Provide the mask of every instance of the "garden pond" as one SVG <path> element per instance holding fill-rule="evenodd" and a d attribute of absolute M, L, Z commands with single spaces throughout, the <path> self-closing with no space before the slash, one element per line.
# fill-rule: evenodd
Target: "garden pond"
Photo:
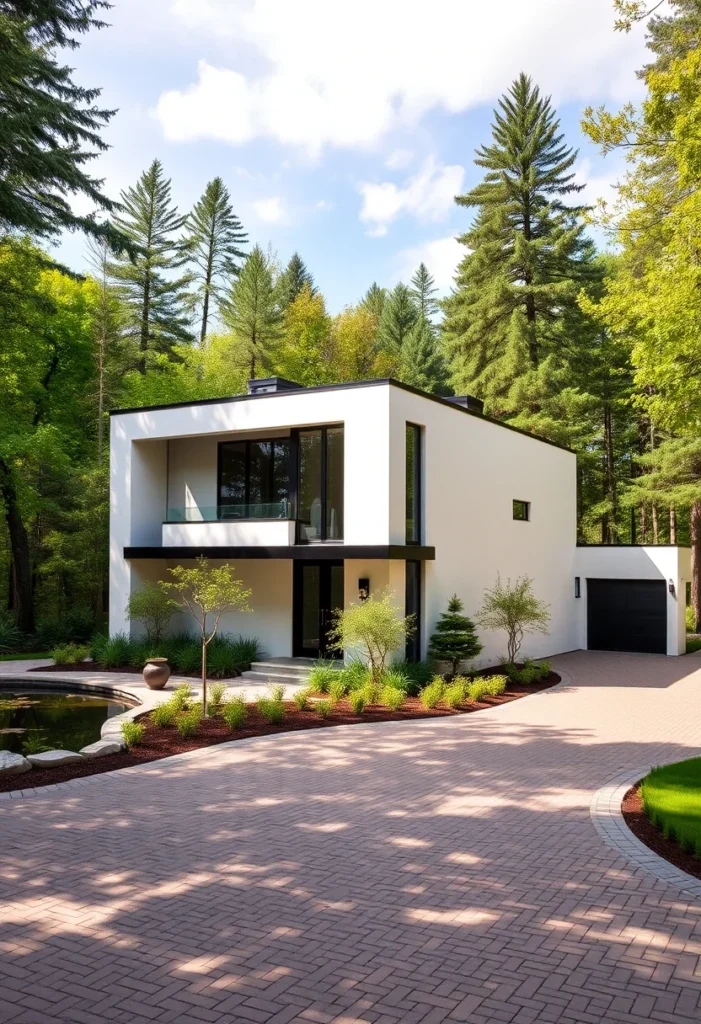
<path fill-rule="evenodd" d="M 35 686 L 31 688 L 0 689 L 0 749 L 23 754 L 40 752 L 45 749 L 66 749 L 76 751 L 100 738 L 102 725 L 108 718 L 122 713 L 134 705 L 104 695 Z"/>

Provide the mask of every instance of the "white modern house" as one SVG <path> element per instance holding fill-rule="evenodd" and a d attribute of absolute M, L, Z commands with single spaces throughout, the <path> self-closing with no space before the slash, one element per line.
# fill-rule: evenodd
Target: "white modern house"
<path fill-rule="evenodd" d="M 524 651 L 535 658 L 584 647 L 675 654 L 685 651 L 685 586 L 690 577 L 689 550 L 676 547 L 576 546 L 576 458 L 572 452 L 484 416 L 480 402 L 469 397 L 442 399 L 389 379 L 306 388 L 281 378 L 251 381 L 246 396 L 112 412 L 111 426 L 110 633 L 140 629 L 125 616 L 129 595 L 148 580 L 167 579 L 167 568 L 201 556 L 232 564 L 252 593 L 253 612 L 232 614 L 221 622 L 224 631 L 258 636 L 269 657 L 324 655 L 332 611 L 390 587 L 399 608 L 417 616 L 418 630 L 408 645 L 407 657 L 424 657 L 433 625 L 454 592 L 464 600 L 467 614 L 474 614 L 497 577 L 532 576 L 537 595 L 551 605 L 550 634 L 528 636 Z M 483 633 L 482 664 L 493 664 L 504 652 L 504 636 Z"/>

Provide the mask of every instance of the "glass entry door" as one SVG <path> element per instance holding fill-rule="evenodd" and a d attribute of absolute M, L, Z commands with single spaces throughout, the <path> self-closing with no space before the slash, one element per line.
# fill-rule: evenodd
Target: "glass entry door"
<path fill-rule="evenodd" d="M 328 650 L 329 633 L 333 620 L 333 612 L 344 606 L 344 568 L 342 562 L 326 561 L 312 562 L 295 561 L 294 572 L 293 625 L 293 654 L 297 657 L 340 657 L 341 653 Z"/>

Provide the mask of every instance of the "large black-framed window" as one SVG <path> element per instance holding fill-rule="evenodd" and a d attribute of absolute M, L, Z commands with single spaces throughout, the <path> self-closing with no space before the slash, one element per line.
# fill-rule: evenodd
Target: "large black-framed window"
<path fill-rule="evenodd" d="M 286 518 L 290 516 L 290 492 L 291 438 L 277 438 L 220 442 L 218 456 L 218 518 Z"/>
<path fill-rule="evenodd" d="M 407 544 L 421 544 L 422 535 L 422 427 L 406 422 L 406 431 L 405 464 L 406 504 L 406 528 L 405 539 Z"/>
<path fill-rule="evenodd" d="M 422 562 L 417 560 L 406 560 L 405 598 L 405 616 L 413 615 L 413 631 L 407 638 L 405 648 L 405 657 L 408 662 L 416 662 L 421 660 L 421 621 L 422 603 L 421 599 L 422 581 Z"/>
<path fill-rule="evenodd" d="M 295 436 L 297 451 L 297 501 L 298 543 L 312 543 L 342 540 L 344 535 L 344 430 L 341 424 L 296 431 Z"/>

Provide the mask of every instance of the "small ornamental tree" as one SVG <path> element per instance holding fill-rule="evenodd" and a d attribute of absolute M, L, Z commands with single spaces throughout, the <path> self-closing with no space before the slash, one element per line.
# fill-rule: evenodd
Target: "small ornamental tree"
<path fill-rule="evenodd" d="M 165 593 L 174 595 L 179 606 L 191 614 L 199 626 L 202 649 L 202 668 L 203 710 L 207 714 L 207 649 L 217 632 L 221 617 L 227 610 L 252 611 L 248 603 L 251 593 L 234 574 L 234 567 L 228 563 L 218 567 L 211 566 L 206 558 L 199 557 L 195 568 L 179 566 L 169 569 L 173 581 L 159 583 Z"/>
<path fill-rule="evenodd" d="M 473 622 L 462 614 L 464 603 L 457 595 L 453 595 L 449 601 L 447 611 L 441 614 L 429 643 L 428 653 L 430 657 L 438 661 L 450 662 L 453 676 L 457 675 L 461 661 L 476 657 L 482 651 L 482 645 L 477 636 Z"/>
<path fill-rule="evenodd" d="M 141 589 L 130 595 L 127 607 L 128 618 L 142 622 L 145 628 L 147 640 L 152 647 L 157 646 L 161 642 L 171 617 L 180 607 L 157 582 L 146 582 Z"/>
<path fill-rule="evenodd" d="M 389 656 L 401 647 L 413 632 L 413 616 L 401 617 L 393 603 L 394 593 L 388 589 L 377 596 L 371 596 L 342 610 L 336 611 L 334 622 L 329 633 L 329 647 L 333 650 L 358 654 L 366 660 L 370 668 L 374 682 L 378 684 L 386 669 Z"/>
<path fill-rule="evenodd" d="M 494 630 L 504 630 L 507 635 L 507 662 L 515 665 L 525 634 L 538 632 L 547 634 L 550 617 L 549 605 L 537 598 L 533 592 L 533 580 L 525 575 L 516 580 L 513 586 L 509 578 L 504 585 L 499 575 L 493 588 L 486 591 L 482 606 L 476 617 L 477 623 L 487 629 Z"/>

